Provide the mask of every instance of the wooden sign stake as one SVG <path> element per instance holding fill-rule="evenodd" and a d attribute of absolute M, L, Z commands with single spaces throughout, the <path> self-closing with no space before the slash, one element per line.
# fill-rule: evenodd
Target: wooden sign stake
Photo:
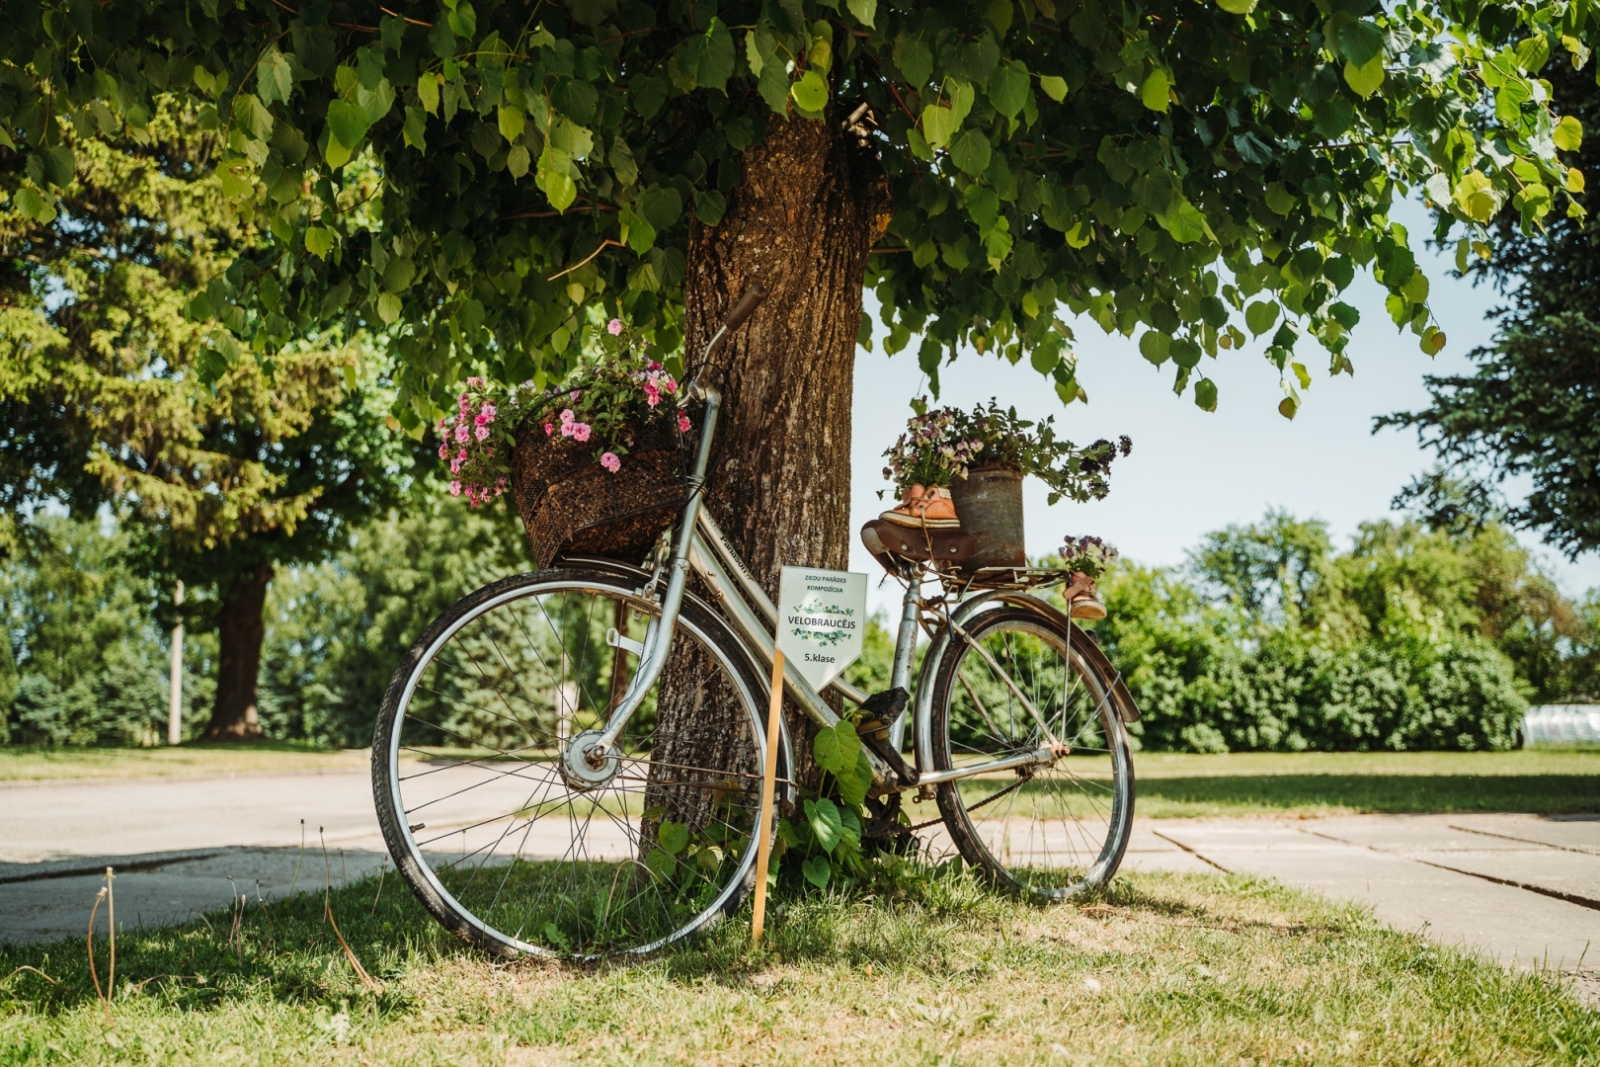
<path fill-rule="evenodd" d="M 782 650 L 774 649 L 773 667 L 761 805 L 761 812 L 773 812 L 783 696 L 784 656 Z M 763 935 L 768 871 L 772 842 L 773 819 L 769 817 L 762 820 L 759 828 L 755 891 L 753 900 L 752 943 L 759 943 Z"/>

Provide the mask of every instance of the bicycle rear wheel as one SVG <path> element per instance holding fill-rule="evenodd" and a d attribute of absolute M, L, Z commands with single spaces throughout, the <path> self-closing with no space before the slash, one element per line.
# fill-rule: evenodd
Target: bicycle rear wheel
<path fill-rule="evenodd" d="M 1072 753 L 1049 763 L 940 784 L 936 795 L 947 829 L 964 859 L 1009 889 L 1048 900 L 1072 897 L 1108 883 L 1120 863 L 1131 831 L 1134 799 L 1133 769 L 1126 732 L 1118 712 L 1113 678 L 1105 675 L 1102 656 L 1089 654 L 1087 634 L 1063 619 L 1007 603 L 979 614 L 964 626 L 972 645 L 953 635 L 936 669 L 931 726 L 935 769 L 944 770 L 1039 749 L 1053 740 L 1069 745 Z M 1019 696 L 1025 696 L 1049 729 L 1050 738 Z"/>
<path fill-rule="evenodd" d="M 443 613 L 407 652 L 385 695 L 373 744 L 373 781 L 379 819 L 397 870 L 432 914 L 458 935 L 495 952 L 587 957 L 652 951 L 738 908 L 751 876 L 763 764 L 763 691 L 736 639 L 717 618 L 685 602 L 666 671 L 616 743 L 618 755 L 593 768 L 579 755 L 601 728 L 631 681 L 641 643 L 656 624 L 660 606 L 639 596 L 635 577 L 557 570 L 514 576 L 478 590 Z M 684 707 L 704 726 L 708 709 L 723 726 L 685 737 Z"/>

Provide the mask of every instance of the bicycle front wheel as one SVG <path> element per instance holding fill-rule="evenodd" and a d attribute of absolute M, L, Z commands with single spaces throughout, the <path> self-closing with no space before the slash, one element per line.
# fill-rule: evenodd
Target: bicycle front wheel
<path fill-rule="evenodd" d="M 1103 657 L 1090 653 L 1088 635 L 1064 619 L 1008 604 L 981 613 L 964 626 L 971 643 L 954 633 L 936 668 L 931 726 L 935 769 L 947 770 L 1026 753 L 1057 742 L 1071 750 L 1048 764 L 1035 764 L 941 784 L 936 795 L 947 829 L 964 859 L 1010 890 L 1045 899 L 1067 899 L 1108 883 L 1120 863 L 1131 831 L 1134 795 L 1131 756 L 1113 688 L 1115 679 L 1105 674 Z"/>
<path fill-rule="evenodd" d="M 761 809 L 764 694 L 736 639 L 719 619 L 685 602 L 663 678 L 634 714 L 610 755 L 596 767 L 582 757 L 626 691 L 660 606 L 638 594 L 636 578 L 557 570 L 515 576 L 480 589 L 446 611 L 407 652 L 384 697 L 373 748 L 374 788 L 380 822 L 397 869 L 430 912 L 457 935 L 498 953 L 587 957 L 651 951 L 737 909 L 748 887 Z"/>

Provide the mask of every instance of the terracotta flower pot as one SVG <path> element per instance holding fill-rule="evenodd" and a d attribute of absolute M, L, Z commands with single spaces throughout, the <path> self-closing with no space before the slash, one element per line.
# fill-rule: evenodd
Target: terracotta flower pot
<path fill-rule="evenodd" d="M 990 567 L 1022 567 L 1027 565 L 1025 542 L 1022 487 L 1023 475 L 1019 469 L 1001 466 L 971 468 L 966 479 L 956 478 L 950 488 L 962 530 L 972 537 L 977 547 L 975 552 L 963 567 L 969 570 Z"/>

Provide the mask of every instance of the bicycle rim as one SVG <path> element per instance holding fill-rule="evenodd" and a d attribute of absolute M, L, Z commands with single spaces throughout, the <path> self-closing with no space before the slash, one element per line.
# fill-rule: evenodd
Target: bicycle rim
<path fill-rule="evenodd" d="M 473 593 L 441 616 L 409 651 L 386 693 L 374 748 L 374 784 L 379 814 L 397 869 L 433 914 L 458 934 L 496 952 L 586 957 L 651 951 L 738 907 L 753 860 L 763 745 L 759 691 L 734 640 L 718 622 L 686 604 L 665 674 L 617 740 L 618 755 L 595 770 L 573 762 L 574 738 L 600 730 L 638 667 L 637 651 L 659 608 L 635 595 L 629 578 L 557 571 L 510 578 Z M 700 713 L 695 723 L 722 723 L 691 746 L 682 735 L 683 708 Z"/>
<path fill-rule="evenodd" d="M 1109 882 L 1120 863 L 1132 827 L 1133 773 L 1126 733 L 1111 695 L 1112 679 L 1103 676 L 1091 659 L 1074 651 L 1090 639 L 1080 630 L 1024 608 L 1006 607 L 982 613 L 966 625 L 967 632 L 987 656 L 954 637 L 938 668 L 934 706 L 934 758 L 937 769 L 948 769 L 1038 749 L 1054 740 L 1069 745 L 1072 752 L 1049 765 L 992 773 L 941 785 L 937 797 L 948 831 L 964 858 L 1013 890 L 1048 899 L 1070 898 Z"/>

